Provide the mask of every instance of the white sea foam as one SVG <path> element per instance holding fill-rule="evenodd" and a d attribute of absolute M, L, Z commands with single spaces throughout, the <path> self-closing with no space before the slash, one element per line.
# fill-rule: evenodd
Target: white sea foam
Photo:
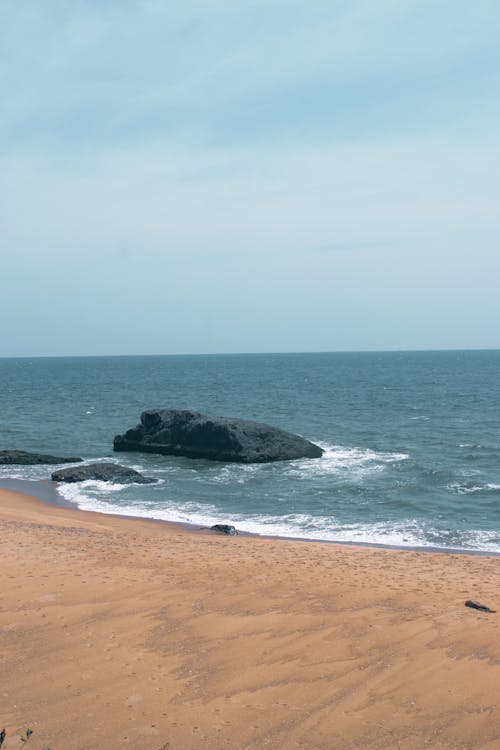
<path fill-rule="evenodd" d="M 110 463 L 121 464 L 137 471 L 159 479 L 164 475 L 175 475 L 181 471 L 185 475 L 189 474 L 196 481 L 218 484 L 244 484 L 264 472 L 274 472 L 281 471 L 290 476 L 307 476 L 337 474 L 347 472 L 373 472 L 382 471 L 387 464 L 406 460 L 409 456 L 404 453 L 378 452 L 367 448 L 354 448 L 327 444 L 317 441 L 325 452 L 320 459 L 300 459 L 286 462 L 255 464 L 217 464 L 203 471 L 197 466 L 171 464 L 146 466 L 138 462 L 122 457 L 118 458 L 114 455 L 86 459 L 77 466 L 84 466 L 90 463 Z M 48 479 L 53 471 L 66 468 L 72 464 L 63 463 L 58 465 L 36 465 L 32 466 L 10 465 L 0 465 L 0 477 L 27 479 Z"/>
<path fill-rule="evenodd" d="M 40 472 L 36 470 L 39 467 L 26 467 L 14 465 L 0 465 L 0 478 L 11 479 L 38 480 L 45 478 Z M 34 469 L 34 471 L 30 471 L 29 469 Z"/>
<path fill-rule="evenodd" d="M 480 492 L 498 492 L 500 489 L 500 485 L 493 483 L 480 484 L 476 485 L 472 484 L 463 484 L 457 482 L 446 485 L 446 489 L 458 494 L 472 494 Z"/>
<path fill-rule="evenodd" d="M 222 464 L 215 467 L 206 473 L 198 474 L 197 479 L 199 481 L 220 484 L 231 484 L 235 482 L 239 484 L 243 484 L 252 479 L 257 474 L 270 464 L 240 464 L 234 463 L 229 465 Z"/>
<path fill-rule="evenodd" d="M 51 475 L 55 470 L 66 468 L 72 464 L 63 463 L 61 464 L 42 464 L 28 465 L 8 464 L 0 465 L 0 478 L 29 480 L 33 481 L 46 480 L 50 480 Z"/>
<path fill-rule="evenodd" d="M 410 455 L 403 453 L 379 452 L 366 448 L 350 448 L 343 446 L 318 443 L 325 452 L 320 459 L 301 459 L 290 462 L 287 472 L 289 475 L 304 476 L 350 473 L 352 474 L 383 471 L 386 465 L 408 459 Z"/>
<path fill-rule="evenodd" d="M 133 485 L 137 486 L 137 483 L 120 483 L 98 480 L 86 480 L 81 482 L 69 483 L 61 483 L 58 487 L 58 492 L 66 499 L 72 501 L 72 498 L 78 496 L 85 497 L 89 497 L 85 490 L 98 493 L 100 495 L 108 495 L 128 489 Z M 164 484 L 166 480 L 158 479 L 155 485 Z"/>
<path fill-rule="evenodd" d="M 317 517 L 299 513 L 276 516 L 232 514 L 228 516 L 211 504 L 185 503 L 177 505 L 167 503 L 161 507 L 144 502 L 138 502 L 116 505 L 105 500 L 90 497 L 83 492 L 81 485 L 67 485 L 64 490 L 64 497 L 82 509 L 111 514 L 140 517 L 173 522 L 188 523 L 195 526 L 208 527 L 221 522 L 234 524 L 240 531 L 253 534 L 311 540 L 405 547 L 446 547 L 467 551 L 500 552 L 500 538 L 497 532 L 470 529 L 461 534 L 459 543 L 452 539 L 443 541 L 443 530 L 424 529 L 415 519 L 397 522 L 390 522 L 341 524 L 333 517 Z"/>

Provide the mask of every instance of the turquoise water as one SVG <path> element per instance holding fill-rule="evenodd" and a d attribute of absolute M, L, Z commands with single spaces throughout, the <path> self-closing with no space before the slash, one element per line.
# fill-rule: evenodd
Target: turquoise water
<path fill-rule="evenodd" d="M 122 486 L 93 482 L 60 487 L 64 498 L 82 508 L 205 524 L 224 521 L 250 532 L 311 538 L 427 547 L 431 546 L 500 552 L 500 351 L 456 352 L 298 354 L 16 359 L 0 359 L 0 447 L 79 455 L 90 460 L 112 460 L 129 465 L 159 480 L 155 485 Z M 156 407 L 192 408 L 204 412 L 260 420 L 300 434 L 325 448 L 324 458 L 263 465 L 235 465 L 152 455 L 112 453 L 113 436 L 137 424 L 142 410 Z M 0 478 L 47 479 L 52 467 L 10 467 L 0 467 Z"/>

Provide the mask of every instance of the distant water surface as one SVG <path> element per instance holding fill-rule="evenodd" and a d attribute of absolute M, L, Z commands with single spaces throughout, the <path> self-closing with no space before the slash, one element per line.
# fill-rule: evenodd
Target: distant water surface
<path fill-rule="evenodd" d="M 0 449 L 12 448 L 83 456 L 86 460 L 111 460 L 124 463 L 159 480 L 155 485 L 109 485 L 99 482 L 84 482 L 59 488 L 65 499 L 81 508 L 201 524 L 224 521 L 250 532 L 318 539 L 500 552 L 500 351 L 455 351 L 451 352 L 293 354 L 15 359 L 0 360 Z M 301 434 L 326 449 L 323 458 L 258 465 L 237 465 L 135 453 L 112 453 L 113 436 L 137 424 L 142 410 L 155 407 L 191 408 L 209 413 L 259 420 Z M 2 466 L 0 478 L 47 479 L 54 467 Z"/>

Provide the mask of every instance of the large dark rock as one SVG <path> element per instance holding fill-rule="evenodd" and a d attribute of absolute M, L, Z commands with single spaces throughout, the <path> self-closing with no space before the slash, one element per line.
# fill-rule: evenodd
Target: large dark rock
<path fill-rule="evenodd" d="M 321 456 L 323 452 L 321 448 L 300 437 L 265 424 L 241 419 L 209 416 L 190 411 L 166 409 L 144 411 L 141 416 L 141 424 L 114 439 L 114 451 L 137 451 L 215 460 L 227 462 L 260 463 L 301 458 L 316 458 Z"/>
<path fill-rule="evenodd" d="M 75 467 L 70 467 L 53 472 L 51 476 L 52 481 L 73 483 L 88 480 L 110 481 L 122 484 L 129 483 L 134 483 L 145 484 L 154 482 L 157 480 L 145 477 L 133 469 L 112 463 L 94 463 Z"/>
<path fill-rule="evenodd" d="M 44 454 L 15 450 L 2 450 L 0 453 L 0 464 L 15 465 L 13 464 L 22 465 L 50 464 L 73 463 L 82 461 L 82 459 L 78 457 L 60 457 Z"/>

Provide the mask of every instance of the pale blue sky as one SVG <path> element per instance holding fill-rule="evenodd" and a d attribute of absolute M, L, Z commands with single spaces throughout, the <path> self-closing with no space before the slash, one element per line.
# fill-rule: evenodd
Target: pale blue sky
<path fill-rule="evenodd" d="M 500 347 L 500 43 L 500 4 L 492 1 L 370 0 L 186 0 L 182 2 L 151 0 L 1 0 L 0 5 L 0 246 L 2 278 L 0 356 Z"/>

